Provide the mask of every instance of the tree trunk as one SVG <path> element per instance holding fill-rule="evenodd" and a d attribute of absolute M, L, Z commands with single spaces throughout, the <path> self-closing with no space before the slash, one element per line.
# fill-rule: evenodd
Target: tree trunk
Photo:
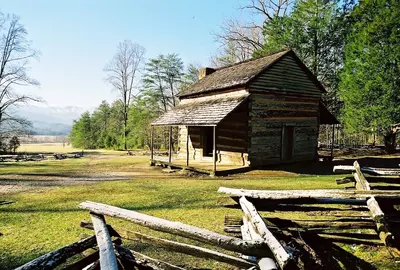
<path fill-rule="evenodd" d="M 127 150 L 127 117 L 128 119 L 127 114 L 127 109 L 125 106 L 124 117 L 124 150 Z"/>
<path fill-rule="evenodd" d="M 395 153 L 396 148 L 397 144 L 396 137 L 396 133 L 395 133 L 391 130 L 385 135 L 384 136 L 385 150 L 388 154 L 392 154 Z"/>

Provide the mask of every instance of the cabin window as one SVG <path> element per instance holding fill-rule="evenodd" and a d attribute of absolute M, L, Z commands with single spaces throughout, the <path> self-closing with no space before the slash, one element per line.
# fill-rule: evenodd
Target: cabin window
<path fill-rule="evenodd" d="M 213 127 L 203 127 L 202 134 L 203 156 L 206 157 L 212 157 L 213 155 Z"/>
<path fill-rule="evenodd" d="M 286 161 L 291 161 L 293 160 L 294 146 L 294 126 L 292 125 L 284 125 L 282 129 L 282 135 L 281 156 L 281 160 Z"/>

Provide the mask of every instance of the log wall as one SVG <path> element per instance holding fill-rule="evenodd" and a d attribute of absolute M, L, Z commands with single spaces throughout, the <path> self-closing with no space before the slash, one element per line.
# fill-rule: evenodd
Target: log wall
<path fill-rule="evenodd" d="M 321 97 L 321 91 L 301 66 L 299 66 L 294 57 L 290 55 L 286 55 L 280 60 L 272 66 L 265 72 L 262 73 L 253 80 L 250 86 L 250 90 L 259 90 L 263 91 L 267 88 L 270 92 L 274 90 L 280 93 L 290 93 L 310 96 Z"/>
<path fill-rule="evenodd" d="M 249 158 L 251 166 L 259 166 L 287 162 L 304 161 L 315 160 L 317 153 L 318 134 L 319 118 L 319 104 L 321 96 L 321 91 L 308 76 L 305 72 L 295 61 L 292 56 L 286 56 L 267 71 L 256 78 L 249 86 L 250 97 L 249 112 Z M 293 152 L 293 156 L 291 160 L 282 160 L 282 142 L 283 130 L 285 126 L 294 126 Z"/>
<path fill-rule="evenodd" d="M 248 103 L 246 102 L 226 117 L 217 127 L 217 136 L 216 140 L 217 152 L 217 158 L 218 164 L 222 164 L 247 165 L 248 153 L 247 155 L 248 135 Z M 212 161 L 212 157 L 203 157 L 203 127 L 191 126 L 189 128 L 189 154 L 190 160 L 201 160 Z M 179 151 L 178 158 L 186 158 L 186 143 L 187 129 L 185 126 L 181 126 L 179 136 Z"/>

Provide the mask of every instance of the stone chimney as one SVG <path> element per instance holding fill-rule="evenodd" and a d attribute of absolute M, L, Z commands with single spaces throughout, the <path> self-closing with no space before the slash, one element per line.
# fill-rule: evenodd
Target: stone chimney
<path fill-rule="evenodd" d="M 201 68 L 199 71 L 199 80 L 200 80 L 206 76 L 216 71 L 215 69 L 208 67 L 204 67 L 206 68 Z"/>

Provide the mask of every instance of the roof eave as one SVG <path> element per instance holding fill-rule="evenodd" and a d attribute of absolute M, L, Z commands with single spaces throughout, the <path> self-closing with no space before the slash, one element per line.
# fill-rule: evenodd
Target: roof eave
<path fill-rule="evenodd" d="M 216 92 L 228 90 L 240 90 L 236 88 L 245 87 L 243 88 L 247 89 L 248 83 L 242 83 L 231 86 L 219 88 L 216 88 L 200 92 L 188 94 L 180 95 L 176 95 L 180 98 L 179 99 L 183 98 L 187 98 L 201 96 L 204 94 L 209 94 L 213 92 Z"/>

